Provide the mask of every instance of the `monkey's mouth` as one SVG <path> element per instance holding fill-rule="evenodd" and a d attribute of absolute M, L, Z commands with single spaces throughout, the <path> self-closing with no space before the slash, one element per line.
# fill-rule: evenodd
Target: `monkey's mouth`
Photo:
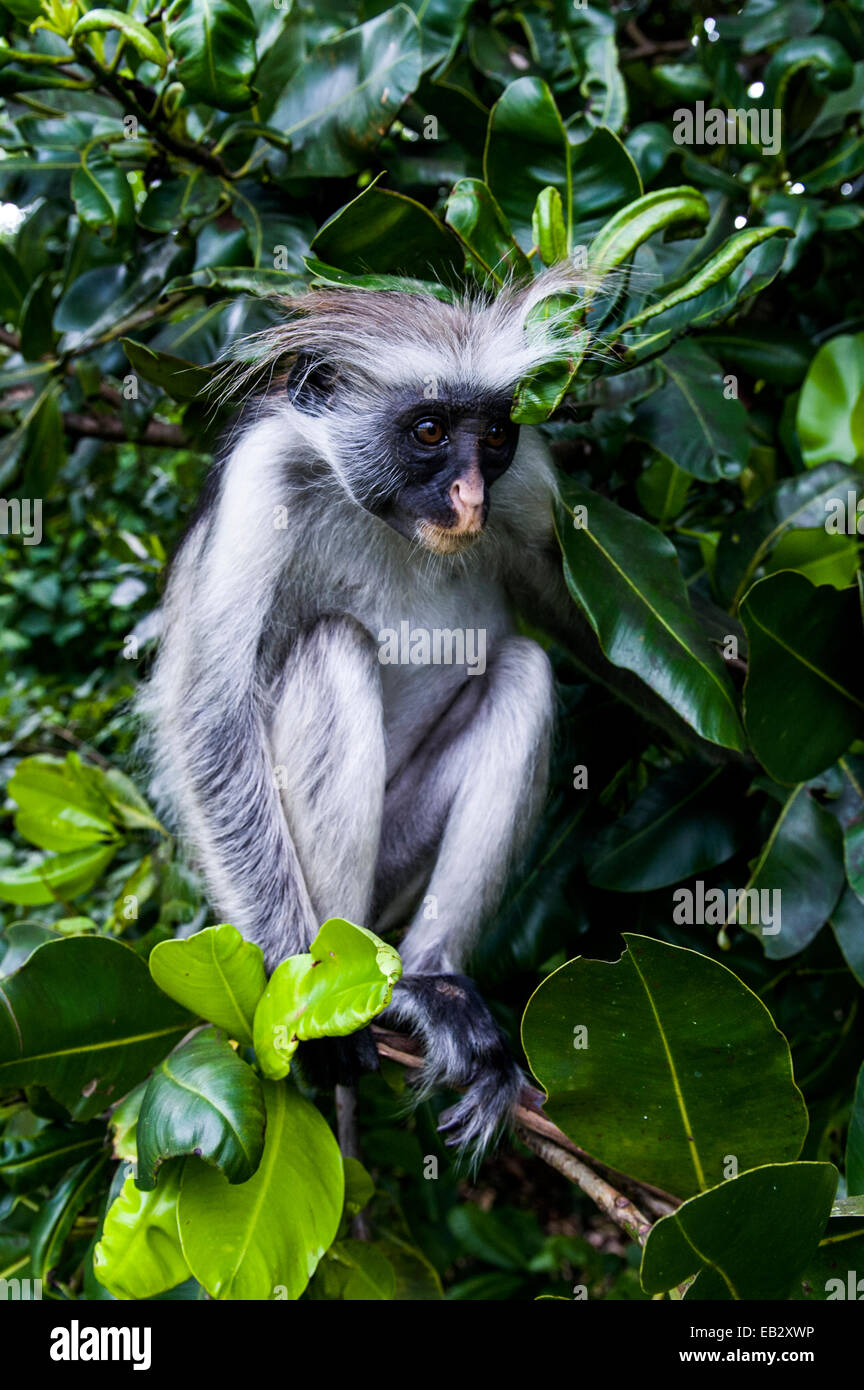
<path fill-rule="evenodd" d="M 483 524 L 467 529 L 459 529 L 443 527 L 435 523 L 424 520 L 416 524 L 415 537 L 425 548 L 439 554 L 452 554 L 462 552 L 472 547 L 483 533 Z"/>

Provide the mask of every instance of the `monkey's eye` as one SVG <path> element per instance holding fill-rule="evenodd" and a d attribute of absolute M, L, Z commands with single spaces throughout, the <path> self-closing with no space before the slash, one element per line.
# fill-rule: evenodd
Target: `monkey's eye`
<path fill-rule="evenodd" d="M 444 429 L 440 422 L 431 418 L 420 421 L 413 429 L 412 433 L 415 440 L 421 444 L 428 446 L 433 446 L 441 443 L 444 438 Z"/>
<path fill-rule="evenodd" d="M 484 437 L 484 443 L 496 450 L 501 447 L 507 442 L 507 432 L 505 427 L 500 423 L 492 424 Z"/>

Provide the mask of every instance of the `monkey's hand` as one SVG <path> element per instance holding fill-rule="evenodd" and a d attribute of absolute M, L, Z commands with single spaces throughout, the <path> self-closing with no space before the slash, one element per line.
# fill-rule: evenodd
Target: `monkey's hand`
<path fill-rule="evenodd" d="M 461 974 L 407 975 L 395 987 L 391 1004 L 378 1021 L 410 1032 L 422 1042 L 426 1061 L 415 1082 L 422 1097 L 440 1087 L 465 1088 L 462 1098 L 441 1116 L 439 1131 L 447 1135 L 446 1143 L 478 1160 L 506 1126 L 527 1080 L 515 1061 L 506 1040 L 472 981 Z"/>

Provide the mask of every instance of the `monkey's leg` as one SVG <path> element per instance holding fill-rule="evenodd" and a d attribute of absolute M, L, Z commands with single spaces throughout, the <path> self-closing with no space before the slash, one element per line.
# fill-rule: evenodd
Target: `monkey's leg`
<path fill-rule="evenodd" d="M 369 921 L 376 860 L 378 856 L 386 767 L 379 668 L 375 646 L 366 632 L 350 619 L 328 619 L 297 636 L 285 671 L 271 728 L 270 738 L 284 812 L 318 924 L 336 915 L 365 926 Z M 351 1037 L 303 1044 L 300 1062 L 309 1079 L 322 1086 L 354 1080 L 359 1070 L 377 1066 L 377 1052 L 366 1030 Z"/>
<path fill-rule="evenodd" d="M 463 1097 L 444 1119 L 450 1143 L 481 1152 L 508 1117 L 524 1081 L 501 1032 L 473 985 L 461 972 L 479 930 L 499 904 L 510 869 L 525 847 L 545 796 L 554 705 L 554 685 L 550 665 L 541 648 L 526 639 L 513 637 L 500 645 L 486 677 L 470 677 L 455 701 L 412 759 L 387 789 L 376 899 L 380 902 L 396 887 L 397 874 L 417 872 L 408 852 L 412 841 L 422 857 L 438 842 L 424 898 L 400 947 L 406 971 L 386 1015 L 388 1022 L 407 1027 L 422 1038 L 427 1059 L 421 1081 L 424 1090 L 441 1085 L 468 1087 Z"/>

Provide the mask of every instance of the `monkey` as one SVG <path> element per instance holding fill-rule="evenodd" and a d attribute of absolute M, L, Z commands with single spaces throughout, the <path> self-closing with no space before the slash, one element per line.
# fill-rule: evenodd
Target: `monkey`
<path fill-rule="evenodd" d="M 268 970 L 308 947 L 323 920 L 338 915 L 382 934 L 397 933 L 404 973 L 380 1022 L 413 1033 L 424 1047 L 423 1094 L 443 1086 L 463 1093 L 439 1121 L 446 1141 L 463 1153 L 481 1154 L 509 1124 L 526 1080 L 503 1034 L 467 973 L 473 945 L 492 917 L 538 822 L 546 792 L 557 706 L 552 667 L 543 646 L 519 632 L 518 618 L 594 650 L 587 667 L 602 678 L 604 658 L 567 590 L 553 524 L 557 485 L 548 450 L 538 432 L 511 419 L 514 390 L 523 378 L 570 347 L 530 309 L 555 292 L 574 292 L 573 272 L 558 269 L 489 299 L 363 288 L 311 289 L 284 304 L 283 317 L 259 345 L 257 364 L 273 372 L 270 386 L 245 413 L 213 467 L 165 585 L 160 650 L 140 701 L 153 759 L 153 790 L 192 849 L 214 907 L 262 950 Z M 407 630 L 416 633 L 483 633 L 485 669 L 446 660 L 382 660 L 381 633 Z M 647 688 L 634 676 L 628 698 L 640 707 Z M 369 1045 L 358 1042 L 363 1065 L 372 1065 Z"/>

